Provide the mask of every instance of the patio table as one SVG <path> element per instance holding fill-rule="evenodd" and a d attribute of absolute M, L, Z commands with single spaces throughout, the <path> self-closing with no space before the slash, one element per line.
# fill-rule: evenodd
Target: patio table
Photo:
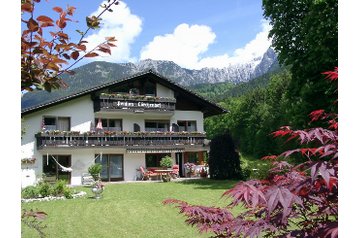
<path fill-rule="evenodd" d="M 154 170 L 154 171 L 159 174 L 161 180 L 163 181 L 163 177 L 161 176 L 165 175 L 167 179 L 170 178 L 170 173 L 173 172 L 173 169 L 158 169 Z"/>

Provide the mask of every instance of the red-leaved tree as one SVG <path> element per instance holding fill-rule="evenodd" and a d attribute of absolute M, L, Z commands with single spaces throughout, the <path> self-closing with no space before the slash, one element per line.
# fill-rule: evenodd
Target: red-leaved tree
<path fill-rule="evenodd" d="M 65 30 L 69 22 L 74 21 L 71 19 L 76 8 L 70 5 L 65 9 L 58 7 L 52 8 L 58 15 L 58 19 L 53 19 L 46 15 L 35 13 L 36 5 L 42 0 L 21 0 L 21 6 L 23 29 L 21 37 L 21 90 L 26 90 L 31 91 L 35 89 L 51 91 L 51 90 L 66 87 L 66 85 L 60 76 L 64 73 L 73 73 L 70 70 L 73 66 L 85 57 L 94 57 L 98 56 L 100 51 L 111 55 L 111 47 L 116 47 L 113 43 L 116 39 L 110 36 L 105 38 L 103 42 L 91 49 L 87 49 L 86 44 L 89 43 L 83 39 L 90 29 L 96 29 L 100 27 L 101 15 L 107 12 L 112 12 L 111 6 L 119 4 L 119 0 L 108 0 L 106 4 L 100 5 L 103 9 L 99 15 L 86 17 L 87 29 L 84 31 L 77 30 L 80 35 L 79 41 L 71 41 L 70 37 Z"/>
<path fill-rule="evenodd" d="M 191 205 L 184 201 L 169 198 L 162 203 L 167 204 L 173 204 L 178 208 L 180 213 L 185 214 L 187 224 L 197 227 L 200 232 L 211 232 L 217 237 L 316 237 L 338 237 L 338 115 L 333 113 L 327 113 L 323 110 L 316 110 L 310 114 L 311 122 L 319 121 L 325 127 L 318 127 L 301 130 L 293 130 L 287 126 L 282 127 L 277 131 L 273 133 L 273 137 L 284 137 L 288 140 L 297 140 L 300 144 L 299 148 L 287 151 L 279 155 L 267 156 L 261 159 L 272 161 L 273 165 L 269 177 L 265 180 L 259 180 L 241 181 L 222 195 L 233 199 L 226 208 Z M 285 159 L 296 152 L 306 158 L 305 162 L 295 165 L 288 163 Z M 338 80 L 338 67 L 333 71 L 323 73 L 328 79 L 333 81 Z M 232 208 L 242 204 L 246 210 L 236 215 L 232 212 Z"/>
<path fill-rule="evenodd" d="M 107 12 L 112 12 L 111 6 L 119 4 L 119 0 L 108 0 L 106 4 L 100 6 L 104 9 L 96 16 L 90 16 L 86 17 L 87 29 L 83 32 L 78 30 L 81 38 L 75 42 L 71 41 L 70 36 L 65 32 L 68 22 L 72 22 L 72 17 L 76 8 L 70 5 L 65 9 L 57 6 L 52 9 L 58 14 L 58 18 L 54 20 L 47 15 L 36 12 L 36 6 L 42 0 L 21 0 L 22 26 L 23 29 L 21 37 L 21 91 L 25 90 L 30 91 L 34 89 L 50 91 L 67 85 L 65 83 L 60 76 L 65 73 L 74 73 L 70 71 L 73 66 L 85 57 L 96 57 L 100 51 L 111 55 L 111 48 L 116 46 L 112 43 L 117 40 L 113 37 L 106 37 L 103 42 L 91 49 L 87 49 L 84 38 L 90 29 L 96 29 L 100 27 L 101 15 Z M 27 226 L 36 230 L 41 237 L 45 237 L 44 228 L 46 227 L 41 223 L 48 215 L 44 212 L 40 211 L 24 210 L 21 217 L 21 221 Z"/>

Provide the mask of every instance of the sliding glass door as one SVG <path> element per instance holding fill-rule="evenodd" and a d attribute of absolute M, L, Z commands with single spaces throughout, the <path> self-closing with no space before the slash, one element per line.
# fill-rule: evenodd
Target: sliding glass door
<path fill-rule="evenodd" d="M 69 155 L 44 155 L 43 158 L 43 175 L 44 181 L 50 182 L 54 182 L 58 180 L 64 180 L 68 182 L 70 185 L 71 179 L 71 173 L 66 171 L 67 172 L 63 171 L 59 165 L 70 168 L 71 166 L 71 156 Z"/>
<path fill-rule="evenodd" d="M 102 156 L 98 155 L 96 155 L 97 159 L 96 158 L 96 163 L 100 163 L 102 166 L 101 176 L 101 180 L 106 181 L 116 181 L 123 180 L 124 176 L 123 175 L 123 155 L 117 154 L 103 154 Z"/>

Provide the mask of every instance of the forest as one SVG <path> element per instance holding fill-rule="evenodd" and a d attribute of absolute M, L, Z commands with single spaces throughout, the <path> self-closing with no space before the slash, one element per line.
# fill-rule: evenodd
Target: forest
<path fill-rule="evenodd" d="M 211 139 L 225 131 L 230 132 L 239 151 L 244 154 L 259 158 L 272 153 L 276 153 L 282 149 L 279 142 L 271 137 L 270 134 L 281 126 L 289 123 L 289 119 L 286 115 L 289 105 L 287 97 L 287 91 L 291 78 L 291 74 L 289 69 L 281 69 L 280 71 L 268 76 L 263 76 L 253 81 L 239 85 L 231 90 L 231 94 L 227 93 L 228 97 L 218 103 L 230 112 L 223 115 L 210 117 L 205 120 L 205 128 L 208 138 Z M 222 97 L 222 93 L 218 97 Z M 233 94 L 236 96 L 231 96 Z"/>
<path fill-rule="evenodd" d="M 308 115 L 315 110 L 320 109 L 334 113 L 338 113 L 337 92 L 338 83 L 325 81 L 323 72 L 334 70 L 338 63 L 338 2 L 329 0 L 318 3 L 313 2 L 308 4 L 303 1 L 281 1 L 273 2 L 263 1 L 266 17 L 270 20 L 273 27 L 270 33 L 272 44 L 277 54 L 280 65 L 279 69 L 246 83 L 235 85 L 230 84 L 212 85 L 199 85 L 195 90 L 227 109 L 230 113 L 205 119 L 205 129 L 210 140 L 224 131 L 230 132 L 240 153 L 258 158 L 285 150 L 290 145 L 274 138 L 271 133 L 277 130 L 282 126 L 289 125 L 294 129 L 315 127 L 313 126 L 323 126 L 317 122 L 312 123 Z M 299 11 L 303 14 L 292 14 Z"/>

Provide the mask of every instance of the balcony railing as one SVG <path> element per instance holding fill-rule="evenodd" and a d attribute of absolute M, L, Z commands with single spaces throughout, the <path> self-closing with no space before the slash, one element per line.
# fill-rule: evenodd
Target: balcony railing
<path fill-rule="evenodd" d="M 198 147 L 204 145 L 205 134 L 197 132 L 129 132 L 107 131 L 103 133 L 98 133 L 92 132 L 82 133 L 70 131 L 66 132 L 53 131 L 51 132 L 43 132 L 36 134 L 37 146 L 38 149 L 51 148 L 57 148 L 76 147 L 80 148 L 89 147 L 110 147 L 133 148 L 142 148 L 146 149 L 155 148 L 173 148 Z"/>
<path fill-rule="evenodd" d="M 144 96 L 139 95 L 135 96 L 122 95 L 112 94 L 101 94 L 98 98 L 94 99 L 95 111 L 121 111 L 141 113 L 144 112 L 168 112 L 172 113 L 175 109 L 176 100 L 175 98 Z"/>

